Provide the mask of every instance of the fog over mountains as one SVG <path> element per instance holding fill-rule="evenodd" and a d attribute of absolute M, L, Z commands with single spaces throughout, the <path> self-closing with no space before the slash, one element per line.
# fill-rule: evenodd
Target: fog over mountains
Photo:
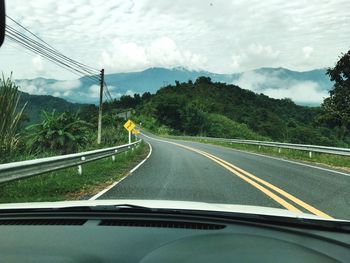
<path fill-rule="evenodd" d="M 242 88 L 251 90 L 257 93 L 262 93 L 270 97 L 277 98 L 291 98 L 296 104 L 315 106 L 320 105 L 324 97 L 328 97 L 328 92 L 333 85 L 326 74 L 326 69 L 317 69 L 309 71 L 301 72 L 294 71 L 283 68 L 261 68 L 254 70 L 241 73 L 229 74 L 218 74 L 205 71 L 194 71 L 179 67 L 174 69 L 158 68 L 152 68 L 139 72 L 106 74 L 105 79 L 112 96 L 117 98 L 124 94 L 131 95 L 135 93 L 140 93 L 149 92 L 154 93 L 160 88 L 169 84 L 174 84 L 175 80 L 182 82 L 186 82 L 189 80 L 195 81 L 199 76 L 209 76 L 213 81 L 239 85 Z M 40 78 L 30 79 L 21 79 L 15 80 L 21 90 L 30 94 L 41 95 L 50 95 L 62 98 L 72 102 L 83 103 L 98 103 L 99 87 L 98 83 L 93 83 L 87 78 L 83 77 L 75 80 L 60 80 Z"/>

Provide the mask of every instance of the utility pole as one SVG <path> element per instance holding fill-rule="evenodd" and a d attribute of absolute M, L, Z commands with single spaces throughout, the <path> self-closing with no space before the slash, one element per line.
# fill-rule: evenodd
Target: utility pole
<path fill-rule="evenodd" d="M 101 70 L 100 83 L 100 91 L 99 108 L 98 125 L 98 131 L 97 140 L 97 144 L 99 144 L 101 143 L 101 139 L 102 121 L 102 110 L 103 96 L 104 78 L 104 69 Z"/>

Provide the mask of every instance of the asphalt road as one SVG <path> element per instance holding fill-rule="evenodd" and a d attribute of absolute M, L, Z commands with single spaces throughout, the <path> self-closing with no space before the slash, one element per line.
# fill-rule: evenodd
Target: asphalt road
<path fill-rule="evenodd" d="M 152 153 L 149 159 L 133 173 L 97 199 L 157 199 L 195 201 L 263 206 L 281 208 L 292 210 L 296 209 L 300 211 L 325 216 L 350 220 L 350 175 L 341 174 L 297 163 L 288 162 L 283 160 L 244 152 L 223 147 L 199 143 L 165 139 L 147 133 L 140 136 L 152 145 Z"/>

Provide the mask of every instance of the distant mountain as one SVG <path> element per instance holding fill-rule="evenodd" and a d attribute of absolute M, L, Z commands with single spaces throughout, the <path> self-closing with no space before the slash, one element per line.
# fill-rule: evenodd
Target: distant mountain
<path fill-rule="evenodd" d="M 27 104 L 24 111 L 25 116 L 27 119 L 23 125 L 26 126 L 26 125 L 40 122 L 41 118 L 41 114 L 42 110 L 50 112 L 54 110 L 59 113 L 66 111 L 76 111 L 83 105 L 81 104 L 68 102 L 63 99 L 48 95 L 31 95 L 25 92 L 21 92 L 19 104 L 17 109 L 21 109 L 26 102 Z"/>
<path fill-rule="evenodd" d="M 110 91 L 115 98 L 125 94 L 129 94 L 149 92 L 154 93 L 162 87 L 172 84 L 177 80 L 181 82 L 194 81 L 200 76 L 210 77 L 214 81 L 237 85 L 245 89 L 251 90 L 257 93 L 263 93 L 274 98 L 283 98 L 288 97 L 298 104 L 315 105 L 319 105 L 322 101 L 324 97 L 328 96 L 328 92 L 332 85 L 329 79 L 325 74 L 326 69 L 318 69 L 310 71 L 300 72 L 290 70 L 283 68 L 262 68 L 241 73 L 229 74 L 218 74 L 205 71 L 194 71 L 179 67 L 171 69 L 161 68 L 152 68 L 139 72 L 106 74 L 105 79 L 108 85 Z M 21 89 L 32 94 L 45 94 L 63 98 L 71 102 L 88 103 L 98 103 L 99 85 L 96 83 L 92 83 L 90 79 L 85 76 L 77 80 L 71 80 L 65 81 L 50 79 L 38 78 L 30 80 L 15 80 Z"/>

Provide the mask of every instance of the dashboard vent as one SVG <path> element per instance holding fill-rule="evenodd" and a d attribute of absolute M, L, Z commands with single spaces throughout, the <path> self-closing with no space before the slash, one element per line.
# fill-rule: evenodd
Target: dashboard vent
<path fill-rule="evenodd" d="M 81 219 L 1 219 L 0 221 L 0 225 L 83 225 L 86 221 L 87 220 Z"/>
<path fill-rule="evenodd" d="M 190 222 L 168 221 L 141 220 L 114 220 L 110 219 L 112 220 L 102 220 L 99 225 L 102 226 L 116 226 L 139 227 L 145 227 L 168 228 L 179 228 L 186 229 L 207 230 L 216 230 L 225 228 L 225 225 L 213 224 L 204 223 Z"/>

